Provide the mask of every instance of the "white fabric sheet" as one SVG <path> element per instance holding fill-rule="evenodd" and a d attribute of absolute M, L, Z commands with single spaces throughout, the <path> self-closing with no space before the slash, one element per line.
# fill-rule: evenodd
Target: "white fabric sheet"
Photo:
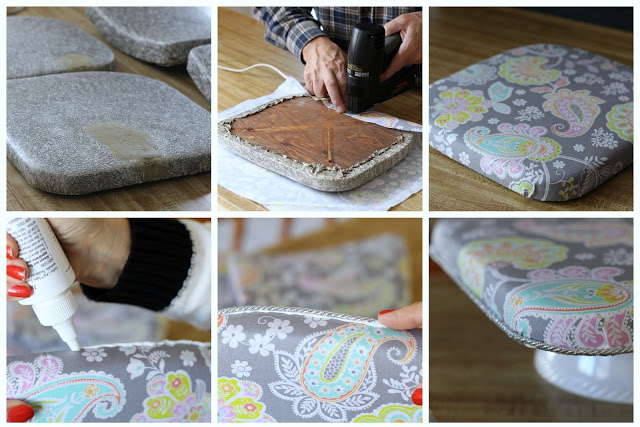
<path fill-rule="evenodd" d="M 422 189 L 422 127 L 415 123 L 374 112 L 367 112 L 351 117 L 388 127 L 417 133 L 418 137 L 408 155 L 394 167 L 365 184 L 353 190 L 336 193 L 324 192 L 312 189 L 252 163 L 218 145 L 218 184 L 240 196 L 254 201 L 273 211 L 309 211 L 316 210 L 355 211 L 388 210 Z M 218 114 L 219 121 L 243 112 L 274 99 L 293 94 L 306 93 L 306 89 L 290 76 L 276 91 L 269 95 L 257 99 L 249 100 Z"/>

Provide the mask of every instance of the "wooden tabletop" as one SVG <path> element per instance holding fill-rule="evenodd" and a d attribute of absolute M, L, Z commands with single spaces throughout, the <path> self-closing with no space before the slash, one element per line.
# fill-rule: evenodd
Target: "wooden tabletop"
<path fill-rule="evenodd" d="M 466 67 L 509 49 L 532 43 L 554 43 L 581 48 L 633 66 L 633 33 L 626 32 L 516 8 L 429 8 L 429 79 L 430 83 L 448 76 Z M 482 175 L 456 162 L 430 147 L 429 152 L 429 209 L 433 211 L 496 210 L 519 210 L 628 211 L 633 209 L 632 185 L 633 169 L 629 166 L 609 181 L 583 197 L 567 202 L 543 202 L 525 198 Z"/>
<path fill-rule="evenodd" d="M 457 286 L 454 282 L 432 264 L 430 268 L 429 297 L 429 406 L 437 421 L 450 422 L 574 422 L 633 421 L 633 405 L 612 404 L 593 400 L 568 393 L 546 382 L 536 373 L 533 363 L 534 350 L 517 343 L 510 339 L 489 320 Z"/>
<path fill-rule="evenodd" d="M 303 64 L 289 52 L 271 45 L 264 38 L 265 27 L 258 21 L 248 16 L 226 8 L 218 8 L 218 65 L 234 68 L 244 68 L 257 63 L 268 63 L 303 83 Z M 221 70 L 218 71 L 218 111 L 223 111 L 249 99 L 253 99 L 273 93 L 283 82 L 283 78 L 277 73 L 266 68 L 259 67 L 240 74 Z M 422 123 L 421 100 L 421 90 L 417 89 L 405 93 L 381 104 L 376 105 L 375 110 L 418 123 Z M 218 201 L 220 210 L 266 210 L 262 205 L 241 197 L 218 185 Z M 390 210 L 422 210 L 422 190 Z"/>
<path fill-rule="evenodd" d="M 29 185 L 19 172 L 11 163 L 7 162 L 7 209 L 11 211 L 19 210 L 36 211 L 71 211 L 102 210 L 151 211 L 211 211 L 211 173 L 206 173 L 136 185 L 79 196 L 65 196 L 44 192 Z M 117 50 L 102 38 L 86 16 L 84 8 L 65 8 L 27 7 L 16 16 L 30 15 L 51 17 L 73 23 L 111 48 L 116 57 L 116 71 L 144 75 L 167 83 L 210 112 L 211 108 L 206 99 L 199 91 L 187 73 L 186 66 L 165 68 L 141 62 Z"/>

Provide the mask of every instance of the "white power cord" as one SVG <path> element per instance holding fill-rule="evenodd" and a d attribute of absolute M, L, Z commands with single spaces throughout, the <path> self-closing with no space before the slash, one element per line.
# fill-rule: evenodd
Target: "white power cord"
<path fill-rule="evenodd" d="M 289 77 L 286 75 L 281 71 L 277 68 L 269 64 L 262 63 L 258 63 L 243 69 L 235 69 L 218 65 L 218 68 L 227 71 L 233 72 L 237 72 L 239 73 L 244 72 L 256 67 L 260 67 L 260 66 L 269 68 L 275 71 L 279 74 L 286 80 Z"/>

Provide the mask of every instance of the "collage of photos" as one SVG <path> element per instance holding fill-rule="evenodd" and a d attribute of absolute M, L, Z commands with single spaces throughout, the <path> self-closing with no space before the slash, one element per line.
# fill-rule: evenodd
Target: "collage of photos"
<path fill-rule="evenodd" d="M 59 6 L 1 5 L 0 54 L 7 81 L 0 94 L 6 142 L 6 199 L 0 212 L 6 233 L 7 302 L 5 308 L 6 423 L 65 423 L 359 423 L 633 422 L 633 253 L 635 213 L 633 191 L 633 6 L 509 7 L 457 7 L 458 2 L 388 6 L 237 6 L 230 2 L 148 5 L 107 0 Z"/>

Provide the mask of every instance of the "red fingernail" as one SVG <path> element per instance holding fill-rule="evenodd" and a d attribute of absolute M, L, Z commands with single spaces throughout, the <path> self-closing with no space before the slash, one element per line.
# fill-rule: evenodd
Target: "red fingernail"
<path fill-rule="evenodd" d="M 422 406 L 422 388 L 419 388 L 415 390 L 412 395 L 412 400 L 414 404 Z"/>
<path fill-rule="evenodd" d="M 8 266 L 7 267 L 7 275 L 13 278 L 21 281 L 25 279 L 25 269 L 22 267 L 15 265 L 10 265 Z"/>
<path fill-rule="evenodd" d="M 28 404 L 23 404 L 12 408 L 8 410 L 7 416 L 8 422 L 26 422 L 30 420 L 35 414 L 34 409 L 29 406 Z"/>
<path fill-rule="evenodd" d="M 387 309 L 389 310 L 384 310 L 379 312 L 378 315 L 379 316 L 383 315 L 390 312 L 397 310 L 395 309 Z"/>
<path fill-rule="evenodd" d="M 8 244 L 7 247 L 7 259 L 9 260 L 13 260 L 14 258 L 12 249 Z"/>
<path fill-rule="evenodd" d="M 25 285 L 13 285 L 7 292 L 9 296 L 13 297 L 24 298 L 28 298 L 32 295 L 32 291 L 30 287 Z"/>

